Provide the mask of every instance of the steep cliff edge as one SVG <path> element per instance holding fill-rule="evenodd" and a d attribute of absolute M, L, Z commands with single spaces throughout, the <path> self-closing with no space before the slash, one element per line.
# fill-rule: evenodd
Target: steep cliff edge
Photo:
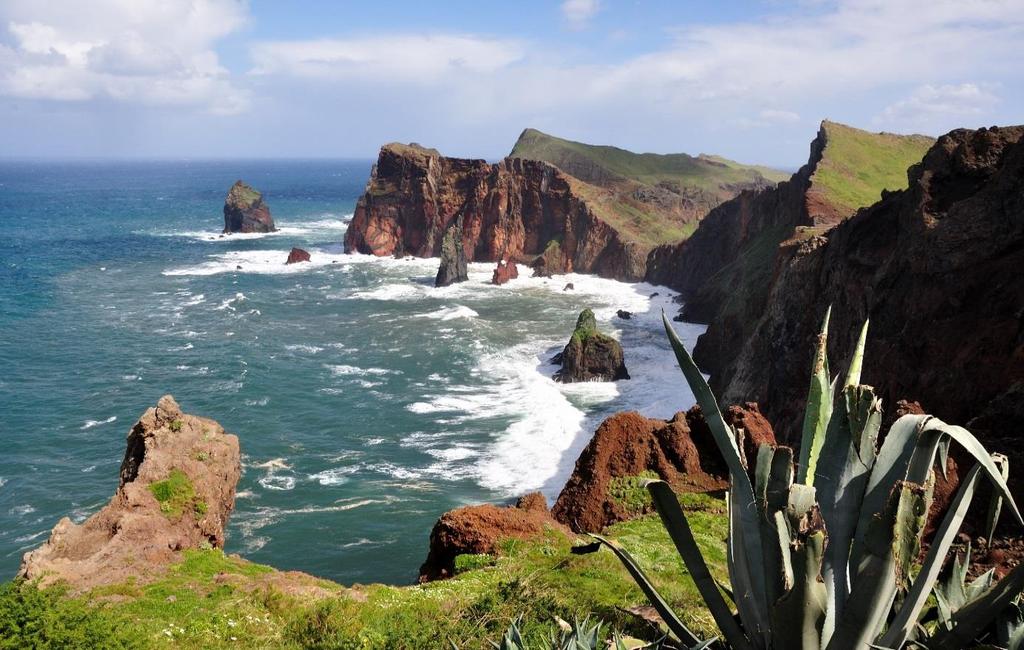
<path fill-rule="evenodd" d="M 825 306 L 833 305 L 829 351 L 836 369 L 848 360 L 860 322 L 871 318 L 863 379 L 891 406 L 900 398 L 918 400 L 926 411 L 951 422 L 972 426 L 990 449 L 1020 456 L 1019 432 L 1014 415 L 1024 410 L 1024 175 L 1024 126 L 976 130 L 956 130 L 942 137 L 908 173 L 909 188 L 892 194 L 831 230 L 827 236 L 813 237 L 795 247 L 790 261 L 779 268 L 762 316 L 753 320 L 742 343 L 718 359 L 714 379 L 724 402 L 740 397 L 757 400 L 786 440 L 792 441 L 799 430 L 800 406 L 806 393 L 813 339 Z"/>
<path fill-rule="evenodd" d="M 526 130 L 510 157 L 493 164 L 485 161 L 444 157 L 434 149 L 393 143 L 383 146 L 345 236 L 345 251 L 379 255 L 403 254 L 439 256 L 444 232 L 459 215 L 464 219 L 463 243 L 468 261 L 497 261 L 503 258 L 528 263 L 557 246 L 559 255 L 545 259 L 545 273 L 584 272 L 633 282 L 644 278 L 649 252 L 656 246 L 686 237 L 709 209 L 745 188 L 770 186 L 773 182 L 760 171 L 717 158 L 640 154 L 573 143 Z M 537 145 L 539 136 L 544 143 L 564 143 L 587 151 L 608 149 L 618 153 L 614 156 L 552 156 L 590 180 L 584 181 L 543 158 L 553 149 Z"/>
<path fill-rule="evenodd" d="M 824 120 L 810 147 L 809 161 L 789 180 L 767 190 L 745 192 L 710 212 L 690 239 L 673 246 L 662 246 L 651 252 L 646 280 L 678 289 L 686 302 L 683 311 L 684 319 L 709 324 L 694 350 L 695 359 L 711 377 L 712 387 L 721 394 L 723 365 L 749 335 L 753 323 L 763 314 L 771 286 L 778 269 L 785 265 L 800 242 L 820 234 L 849 217 L 859 208 L 877 201 L 883 192 L 906 188 L 906 168 L 919 161 L 934 140 L 928 137 L 870 133 Z"/>
<path fill-rule="evenodd" d="M 183 413 L 170 395 L 162 397 L 156 407 L 148 409 L 129 432 L 117 490 L 109 504 L 78 526 L 65 516 L 55 527 L 46 544 L 25 554 L 19 575 L 31 579 L 39 578 L 45 583 L 63 579 L 77 590 L 121 582 L 130 576 L 142 578 L 179 559 L 181 550 L 224 547 L 224 530 L 234 506 L 235 487 L 241 472 L 238 437 L 228 433 L 215 421 Z"/>

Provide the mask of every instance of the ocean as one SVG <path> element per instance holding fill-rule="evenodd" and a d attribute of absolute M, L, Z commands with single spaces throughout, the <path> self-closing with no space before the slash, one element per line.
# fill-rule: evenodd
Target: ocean
<path fill-rule="evenodd" d="M 553 501 L 597 424 L 617 410 L 634 410 L 665 418 L 695 402 L 673 360 L 660 321 L 661 311 L 675 312 L 670 289 L 573 274 L 546 279 L 522 277 L 500 288 L 488 284 L 493 264 L 471 264 L 469 282 L 445 288 L 432 287 L 438 260 L 378 258 L 343 254 L 341 239 L 373 164 L 369 161 L 0 161 L 0 576 L 13 577 L 24 552 L 44 542 L 61 516 L 81 521 L 104 505 L 116 489 L 127 430 L 163 394 L 172 393 L 185 411 L 213 418 L 240 438 L 244 465 L 226 550 L 278 568 L 301 570 L 345 583 L 414 582 L 435 520 L 448 509 L 480 502 L 503 502 L 536 489 Z M 593 307 L 601 328 L 622 340 L 631 381 L 557 385 L 549 359 L 566 343 L 580 310 Z M 274 234 L 220 236 L 224 194 L 239 177 L 262 191 L 280 230 Z M 284 266 L 292 245 L 311 251 L 312 263 Z M 676 323 L 683 340 L 692 346 L 703 327 Z M 615 317 L 619 308 L 635 313 L 629 321 Z"/>

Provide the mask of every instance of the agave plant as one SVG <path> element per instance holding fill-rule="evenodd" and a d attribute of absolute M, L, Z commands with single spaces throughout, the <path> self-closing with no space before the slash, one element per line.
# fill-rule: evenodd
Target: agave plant
<path fill-rule="evenodd" d="M 830 378 L 826 350 L 829 315 L 827 311 L 817 345 L 798 462 L 790 448 L 761 445 L 751 474 L 744 465 L 738 444 L 739 434 L 725 422 L 710 388 L 666 318 L 663 322 L 678 363 L 702 410 L 729 471 L 727 559 L 731 591 L 715 583 L 674 493 L 664 481 L 647 483 L 653 503 L 722 634 L 721 645 L 739 650 L 772 649 L 839 650 L 917 646 L 954 649 L 968 647 L 1002 615 L 1007 621 L 999 638 L 1021 639 L 1020 594 L 1024 587 L 1024 564 L 996 583 L 991 576 L 962 587 L 967 564 L 954 566 L 960 589 L 936 581 L 983 476 L 993 485 L 994 500 L 989 507 L 989 538 L 1001 509 L 1005 509 L 1022 525 L 1024 520 L 1006 485 L 1007 465 L 1001 456 L 992 457 L 969 431 L 926 415 L 904 415 L 893 424 L 878 447 L 882 407 L 872 388 L 859 383 L 868 326 L 865 322 L 843 384 Z M 936 460 L 944 473 L 950 443 L 960 445 L 976 463 L 966 476 L 936 531 L 923 563 L 917 564 L 932 497 Z M 600 536 L 594 536 L 615 553 L 656 608 L 677 640 L 689 648 L 705 648 L 712 642 L 698 638 L 664 600 L 628 552 Z M 929 631 L 920 622 L 932 591 L 939 604 L 938 624 Z"/>
<path fill-rule="evenodd" d="M 649 644 L 639 644 L 630 642 L 617 634 L 613 634 L 610 640 L 606 640 L 605 627 L 601 621 L 592 622 L 588 617 L 581 620 L 576 620 L 571 625 L 558 618 L 559 632 L 553 632 L 548 640 L 540 646 L 532 646 L 538 650 L 632 650 L 655 649 L 660 647 L 660 642 Z M 491 642 L 491 646 L 496 650 L 529 650 L 530 646 L 525 641 L 520 631 L 521 615 L 511 623 L 499 642 Z"/>

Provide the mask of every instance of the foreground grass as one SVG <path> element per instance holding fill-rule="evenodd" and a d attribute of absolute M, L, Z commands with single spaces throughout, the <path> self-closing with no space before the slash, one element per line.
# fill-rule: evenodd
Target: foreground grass
<path fill-rule="evenodd" d="M 463 557 L 457 565 L 468 569 L 451 579 L 420 586 L 371 585 L 347 588 L 325 581 L 311 581 L 316 592 L 297 591 L 275 570 L 212 550 L 185 552 L 184 560 L 155 582 L 138 586 L 129 582 L 70 598 L 60 586 L 40 590 L 31 585 L 11 582 L 0 587 L 0 648 L 86 648 L 222 648 L 226 647 L 285 648 L 434 648 L 456 643 L 460 648 L 487 648 L 486 639 L 497 639 L 513 617 L 523 614 L 525 636 L 535 640 L 549 636 L 556 616 L 567 620 L 593 614 L 632 636 L 652 639 L 658 635 L 649 624 L 627 610 L 648 603 L 615 558 L 607 551 L 582 556 L 569 553 L 574 540 L 552 529 L 542 540 L 504 542 L 496 558 Z M 714 625 L 658 518 L 652 515 L 612 526 L 607 534 L 628 549 L 651 575 L 663 593 L 694 629 L 713 635 Z M 682 497 L 696 535 L 715 576 L 726 581 L 724 540 L 727 526 L 723 502 L 701 494 Z"/>

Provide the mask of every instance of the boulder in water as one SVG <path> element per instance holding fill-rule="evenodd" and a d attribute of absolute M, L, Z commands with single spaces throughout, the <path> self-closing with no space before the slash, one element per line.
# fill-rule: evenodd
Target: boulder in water
<path fill-rule="evenodd" d="M 302 262 L 309 262 L 311 258 L 309 253 L 303 249 L 295 247 L 293 247 L 290 252 L 286 261 L 286 265 Z"/>
<path fill-rule="evenodd" d="M 573 333 L 561 356 L 561 368 L 554 376 L 555 380 L 565 383 L 588 381 L 612 381 L 630 378 L 625 366 L 622 347 L 615 339 L 598 331 L 595 317 L 592 310 L 586 308 L 579 316 Z"/>
<path fill-rule="evenodd" d="M 501 285 L 506 283 L 512 279 L 518 278 L 518 269 L 516 263 L 510 260 L 502 259 L 497 264 L 492 276 L 491 282 L 495 285 Z"/>
<path fill-rule="evenodd" d="M 230 189 L 227 195 L 223 210 L 225 224 L 223 233 L 263 233 L 277 231 L 269 207 L 264 201 L 261 193 L 239 179 Z"/>

